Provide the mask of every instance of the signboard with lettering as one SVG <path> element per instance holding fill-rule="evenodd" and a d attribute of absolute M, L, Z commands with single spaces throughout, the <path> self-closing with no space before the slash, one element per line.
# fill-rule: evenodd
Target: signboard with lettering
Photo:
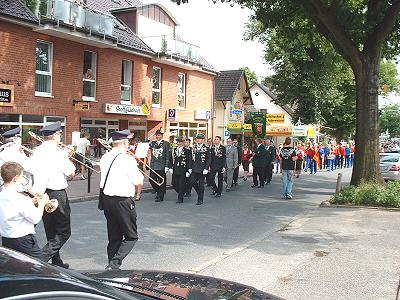
<path fill-rule="evenodd" d="M 240 129 L 242 128 L 242 124 L 240 123 L 228 123 L 228 129 Z"/>
<path fill-rule="evenodd" d="M 129 105 L 119 104 L 105 104 L 104 107 L 104 113 L 116 114 L 133 115 L 149 115 L 150 113 L 150 109 L 148 105 L 150 104 L 146 103 L 140 106 Z"/>
<path fill-rule="evenodd" d="M 87 102 L 79 102 L 74 104 L 74 107 L 76 111 L 81 111 L 90 110 L 90 104 Z"/>
<path fill-rule="evenodd" d="M 285 116 L 284 114 L 276 113 L 269 113 L 266 115 L 267 119 L 267 123 L 271 124 L 284 123 L 285 121 Z"/>
<path fill-rule="evenodd" d="M 177 109 L 168 109 L 167 112 L 167 117 L 169 121 L 176 121 L 177 119 Z"/>
<path fill-rule="evenodd" d="M 292 126 L 266 126 L 266 135 L 292 135 Z"/>
<path fill-rule="evenodd" d="M 294 127 L 293 125 L 292 136 L 307 136 L 307 127 L 304 125 L 295 125 Z"/>
<path fill-rule="evenodd" d="M 252 130 L 252 124 L 243 124 L 243 129 L 246 130 Z"/>
<path fill-rule="evenodd" d="M 12 85 L 0 84 L 0 106 L 14 106 L 14 86 Z"/>
<path fill-rule="evenodd" d="M 195 114 L 194 119 L 197 120 L 209 120 L 211 117 L 211 112 L 207 110 L 201 109 L 197 110 L 195 110 Z"/>

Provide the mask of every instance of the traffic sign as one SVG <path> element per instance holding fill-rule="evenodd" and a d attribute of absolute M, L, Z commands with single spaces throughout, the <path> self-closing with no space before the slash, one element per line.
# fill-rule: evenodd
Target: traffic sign
<path fill-rule="evenodd" d="M 168 120 L 171 121 L 176 121 L 177 119 L 177 109 L 168 109 L 167 113 L 168 115 Z"/>

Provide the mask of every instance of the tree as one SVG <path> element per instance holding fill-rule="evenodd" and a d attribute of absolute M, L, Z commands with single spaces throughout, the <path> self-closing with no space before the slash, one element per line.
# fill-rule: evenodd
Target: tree
<path fill-rule="evenodd" d="M 400 43 L 400 0 L 384 0 L 307 0 L 234 0 L 236 2 L 246 6 L 255 12 L 254 17 L 261 22 L 266 32 L 270 32 L 277 28 L 290 31 L 292 24 L 301 20 L 311 21 L 316 31 L 326 38 L 332 45 L 335 50 L 350 66 L 354 74 L 356 86 L 356 146 L 357 150 L 351 183 L 357 186 L 363 178 L 365 181 L 384 182 L 380 173 L 378 111 L 379 65 L 382 57 L 392 58 L 399 53 Z M 179 3 L 189 0 L 172 0 Z"/>
<path fill-rule="evenodd" d="M 399 93 L 400 91 L 400 80 L 398 79 L 397 78 L 398 74 L 396 66 L 392 61 L 381 61 L 380 66 L 380 84 L 381 92 L 384 96 L 390 92 Z"/>
<path fill-rule="evenodd" d="M 393 104 L 391 105 L 386 105 L 386 106 L 382 108 L 380 118 L 380 129 L 381 133 L 383 133 L 387 131 L 389 132 L 391 137 L 400 137 L 400 104 Z"/>
<path fill-rule="evenodd" d="M 255 72 L 251 71 L 250 68 L 246 67 L 242 67 L 239 69 L 245 71 L 246 76 L 249 87 L 253 86 L 258 80 L 258 77 Z"/>

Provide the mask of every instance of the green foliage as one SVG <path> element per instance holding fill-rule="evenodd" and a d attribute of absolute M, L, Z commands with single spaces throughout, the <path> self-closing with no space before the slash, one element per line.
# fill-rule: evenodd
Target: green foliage
<path fill-rule="evenodd" d="M 25 0 L 25 2 L 28 8 L 34 13 L 35 13 L 35 10 L 37 6 L 38 0 Z"/>
<path fill-rule="evenodd" d="M 398 77 L 398 74 L 396 66 L 393 62 L 394 61 L 381 61 L 380 66 L 380 84 L 381 88 L 380 92 L 385 95 L 389 92 L 393 92 L 398 93 L 400 92 L 400 80 L 396 77 Z M 382 88 L 385 84 L 388 88 L 387 92 Z"/>
<path fill-rule="evenodd" d="M 47 14 L 47 0 L 40 0 L 39 11 L 40 15 L 46 16 Z"/>
<path fill-rule="evenodd" d="M 255 72 L 251 70 L 247 67 L 242 67 L 239 69 L 245 71 L 246 76 L 249 87 L 250 87 L 255 84 L 258 80 L 258 78 Z"/>
<path fill-rule="evenodd" d="M 344 204 L 357 205 L 376 206 L 391 207 L 400 208 L 400 182 L 389 182 L 388 184 L 384 185 L 377 184 L 373 183 L 361 183 L 358 187 L 350 186 L 343 188 L 339 194 L 334 196 L 330 201 L 333 204 Z"/>
<path fill-rule="evenodd" d="M 383 132 L 389 131 L 391 137 L 400 137 L 400 104 L 393 104 L 391 105 L 387 105 L 382 108 L 382 112 L 379 119 L 380 123 L 380 131 Z"/>

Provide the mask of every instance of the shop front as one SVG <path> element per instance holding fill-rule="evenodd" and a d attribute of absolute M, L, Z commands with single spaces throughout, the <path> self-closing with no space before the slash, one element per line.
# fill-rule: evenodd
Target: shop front
<path fill-rule="evenodd" d="M 169 127 L 170 131 L 170 139 L 171 143 L 173 141 L 175 137 L 180 136 L 189 137 L 192 141 L 192 143 L 195 139 L 195 136 L 200 133 L 204 134 L 207 138 L 208 134 L 208 123 L 204 123 L 182 122 L 171 122 Z"/>
<path fill-rule="evenodd" d="M 29 131 L 31 131 L 38 134 L 40 129 L 45 126 L 51 123 L 59 121 L 61 122 L 63 131 L 62 141 L 66 140 L 66 116 L 47 116 L 39 115 L 17 114 L 0 114 L 0 134 L 10 129 L 18 126 L 22 128 L 21 134 L 23 144 L 32 147 L 36 146 L 36 142 L 30 138 Z"/>

